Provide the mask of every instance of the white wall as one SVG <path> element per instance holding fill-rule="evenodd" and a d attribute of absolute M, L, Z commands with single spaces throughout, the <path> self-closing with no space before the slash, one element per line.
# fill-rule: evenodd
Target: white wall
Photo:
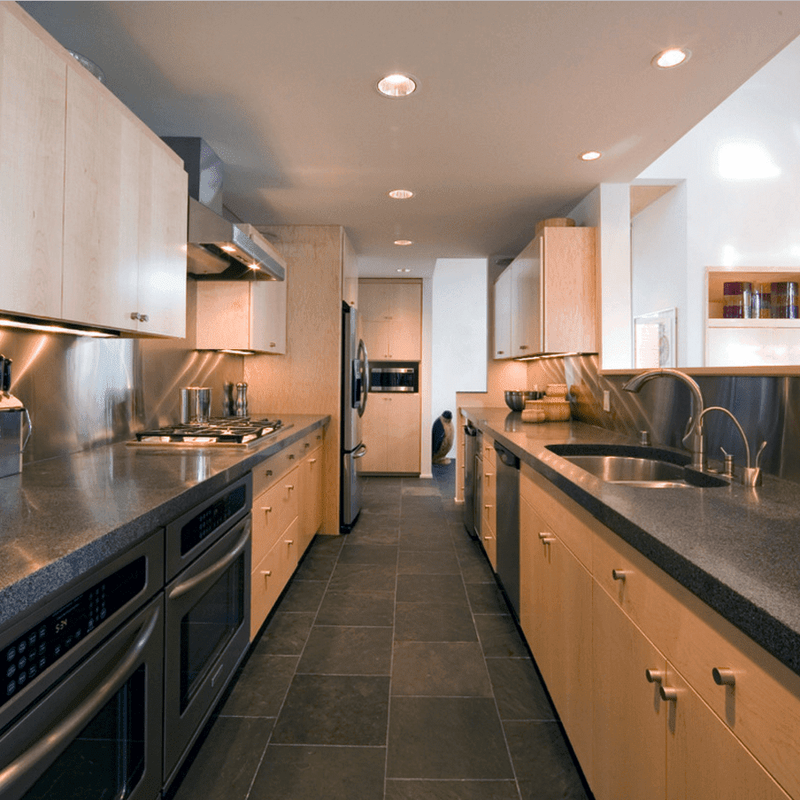
<path fill-rule="evenodd" d="M 681 183 L 647 207 L 631 220 L 632 303 L 631 308 L 633 317 L 673 308 L 677 309 L 676 318 L 676 351 L 677 364 L 686 364 L 688 355 L 687 298 L 686 237 L 687 233 L 686 185 Z"/>
<path fill-rule="evenodd" d="M 445 410 L 450 410 L 457 425 L 456 392 L 487 392 L 487 259 L 437 259 L 432 279 L 431 372 L 430 423 Z M 424 434 L 430 439 L 430 424 Z M 451 455 L 455 452 L 455 439 Z"/>
<path fill-rule="evenodd" d="M 685 366 L 703 366 L 703 338 L 705 271 L 708 266 L 754 267 L 767 266 L 799 268 L 800 264 L 800 69 L 800 40 L 795 40 L 643 172 L 637 179 L 686 179 L 687 249 L 687 354 Z"/>

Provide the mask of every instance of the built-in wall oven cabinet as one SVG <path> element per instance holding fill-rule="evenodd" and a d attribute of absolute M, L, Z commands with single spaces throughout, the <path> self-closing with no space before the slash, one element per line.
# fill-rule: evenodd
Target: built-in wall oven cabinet
<path fill-rule="evenodd" d="M 165 603 L 164 787 L 168 787 L 249 646 L 250 603 L 252 478 L 249 474 L 168 525 L 166 530 L 167 580 Z"/>
<path fill-rule="evenodd" d="M 0 636 L 2 646 L 3 688 L 0 694 L 0 796 L 5 800 L 98 800 L 108 798 L 151 800 L 158 796 L 162 783 L 163 613 L 163 530 L 49 600 L 5 628 Z"/>

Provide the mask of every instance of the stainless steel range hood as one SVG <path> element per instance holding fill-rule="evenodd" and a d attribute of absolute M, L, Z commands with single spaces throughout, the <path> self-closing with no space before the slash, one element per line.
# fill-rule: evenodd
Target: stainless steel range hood
<path fill-rule="evenodd" d="M 232 221 L 224 217 L 222 207 L 223 165 L 220 159 L 204 140 L 197 137 L 164 137 L 164 141 L 183 159 L 189 179 L 188 222 L 188 245 L 187 254 L 188 272 L 199 280 L 285 280 L 286 262 L 278 252 L 253 226 Z"/>

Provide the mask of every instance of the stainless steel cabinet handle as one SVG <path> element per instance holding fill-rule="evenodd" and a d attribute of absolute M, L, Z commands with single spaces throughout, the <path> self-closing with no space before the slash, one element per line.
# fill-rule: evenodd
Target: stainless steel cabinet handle
<path fill-rule="evenodd" d="M 500 355 L 504 354 L 504 351 L 500 350 L 499 351 L 498 349 L 497 354 Z"/>
<path fill-rule="evenodd" d="M 265 579 L 271 576 L 272 573 L 271 570 L 264 570 L 266 571 L 261 571 L 261 573 L 265 578 Z"/>
<path fill-rule="evenodd" d="M 285 544 L 289 545 L 293 545 L 294 543 L 294 541 L 292 540 L 285 540 Z"/>
<path fill-rule="evenodd" d="M 659 694 L 662 700 L 676 702 L 678 699 L 678 690 L 674 688 L 670 687 L 664 687 L 662 683 L 659 688 Z"/>
<path fill-rule="evenodd" d="M 137 312 L 131 312 L 130 314 L 130 318 L 133 320 L 138 320 L 139 316 Z"/>
<path fill-rule="evenodd" d="M 313 464 L 317 462 L 317 459 L 315 458 L 311 459 L 310 458 L 308 464 Z"/>
<path fill-rule="evenodd" d="M 519 345 L 519 349 L 524 350 L 524 349 L 528 349 L 528 345 Z"/>
<path fill-rule="evenodd" d="M 551 534 L 547 532 L 540 532 L 539 537 L 543 544 L 547 544 L 548 545 L 556 541 L 555 537 Z"/>
<path fill-rule="evenodd" d="M 146 314 L 140 314 L 139 317 L 139 321 L 144 322 L 148 322 L 150 317 Z"/>
<path fill-rule="evenodd" d="M 631 571 L 627 570 L 622 570 L 612 569 L 612 576 L 613 580 L 618 581 L 625 581 L 627 577 L 631 575 Z"/>
<path fill-rule="evenodd" d="M 270 347 L 276 347 L 276 343 L 274 342 L 270 342 Z"/>
<path fill-rule="evenodd" d="M 264 475 L 265 473 L 265 477 L 269 477 L 273 475 L 273 470 L 269 469 L 266 469 Z"/>
<path fill-rule="evenodd" d="M 119 661 L 110 674 L 106 676 L 86 701 L 75 709 L 64 719 L 0 772 L 0 795 L 5 796 L 18 786 L 27 782 L 31 773 L 39 775 L 50 754 L 59 752 L 97 713 L 118 691 L 133 670 L 156 628 L 156 623 L 161 620 L 160 606 L 151 610 L 139 628 L 132 646 L 128 637 L 125 641 L 125 651 L 114 655 Z"/>
<path fill-rule="evenodd" d="M 657 683 L 661 684 L 666 676 L 665 671 L 661 670 L 650 669 L 646 669 L 645 675 L 648 682 L 653 683 Z"/>
<path fill-rule="evenodd" d="M 728 668 L 715 668 L 712 669 L 712 676 L 715 683 L 721 686 L 735 686 L 736 679 L 734 671 Z"/>
<path fill-rule="evenodd" d="M 295 454 L 292 453 L 288 455 L 288 459 L 290 460 L 294 460 L 295 458 Z"/>
<path fill-rule="evenodd" d="M 261 510 L 267 513 L 271 512 L 272 511 L 272 507 L 268 506 L 266 507 L 262 507 L 262 509 Z"/>

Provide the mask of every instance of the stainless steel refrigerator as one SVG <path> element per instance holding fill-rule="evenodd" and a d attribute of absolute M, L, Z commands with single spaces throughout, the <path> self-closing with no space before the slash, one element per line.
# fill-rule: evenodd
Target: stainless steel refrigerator
<path fill-rule="evenodd" d="M 358 472 L 358 460 L 366 454 L 367 448 L 361 439 L 361 428 L 360 421 L 367 404 L 369 367 L 367 351 L 363 341 L 358 338 L 358 310 L 343 302 L 342 307 L 342 365 L 341 400 L 340 532 L 349 533 L 356 521 L 361 510 L 362 498 L 360 479 Z"/>

